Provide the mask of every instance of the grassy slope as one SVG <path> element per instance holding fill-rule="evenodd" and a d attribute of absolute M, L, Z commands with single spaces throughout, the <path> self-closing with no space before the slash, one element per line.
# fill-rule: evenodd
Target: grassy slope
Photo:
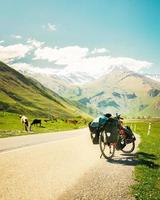
<path fill-rule="evenodd" d="M 38 116 L 43 116 L 53 115 L 57 117 L 65 118 L 70 117 L 74 117 L 78 115 L 85 115 L 70 102 L 66 100 L 50 90 L 44 87 L 39 83 L 25 77 L 21 74 L 5 65 L 4 63 L 0 62 L 0 72 L 1 70 L 0 77 L 1 81 L 0 82 L 0 110 L 2 110 L 15 113 L 23 113 Z"/>
<path fill-rule="evenodd" d="M 141 135 L 141 143 L 139 146 L 139 150 L 137 154 L 137 157 L 139 161 L 139 163 L 135 168 L 135 179 L 136 183 L 133 187 L 133 191 L 134 195 L 137 200 L 160 200 L 160 131 L 159 133 L 160 127 L 160 121 L 152 121 L 152 126 L 150 135 L 147 135 L 148 128 L 148 124 L 149 122 L 145 121 L 147 122 L 140 122 L 135 124 L 137 124 L 137 128 L 136 132 Z"/>
<path fill-rule="evenodd" d="M 1 62 L 0 63 L 0 112 L 0 137 L 6 137 L 12 135 L 17 135 L 26 134 L 22 132 L 22 126 L 18 117 L 19 114 L 25 114 L 30 119 L 30 123 L 34 118 L 46 119 L 44 118 L 59 118 L 58 122 L 49 122 L 45 124 L 45 128 L 39 128 L 35 127 L 33 128 L 35 132 L 46 132 L 56 130 L 66 130 L 80 127 L 85 125 L 80 123 L 78 126 L 74 126 L 71 124 L 64 123 L 63 119 L 67 119 L 69 118 L 74 119 L 78 119 L 80 122 L 83 118 L 90 119 L 90 116 L 86 114 L 72 102 L 61 97 L 57 94 L 41 85 L 40 83 L 34 80 L 26 78 L 23 75 Z"/>

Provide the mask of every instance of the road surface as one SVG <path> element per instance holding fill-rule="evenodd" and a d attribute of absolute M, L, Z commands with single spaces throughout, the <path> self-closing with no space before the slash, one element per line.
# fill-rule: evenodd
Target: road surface
<path fill-rule="evenodd" d="M 134 199 L 130 196 L 129 187 L 133 182 L 132 172 L 136 161 L 134 158 L 134 154 L 128 155 L 124 155 L 120 152 L 117 152 L 113 160 L 109 162 L 102 158 L 100 160 L 100 151 L 98 145 L 93 145 L 91 142 L 88 129 L 82 129 L 78 130 L 64 132 L 35 135 L 22 136 L 11 138 L 0 139 L 0 171 L 1 175 L 0 180 L 0 200 L 81 200 L 79 199 L 88 200 L 120 200 L 129 200 Z"/>

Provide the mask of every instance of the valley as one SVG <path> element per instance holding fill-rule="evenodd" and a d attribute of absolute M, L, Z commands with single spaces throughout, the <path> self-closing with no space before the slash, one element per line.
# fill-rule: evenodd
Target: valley
<path fill-rule="evenodd" d="M 160 116 L 160 86 L 159 82 L 141 74 L 136 73 L 125 68 L 121 68 L 115 67 L 107 74 L 99 78 L 91 80 L 89 76 L 87 83 L 82 81 L 83 84 L 79 82 L 79 78 L 76 83 L 76 76 L 74 76 L 74 83 L 68 79 L 57 75 L 48 75 L 47 81 L 45 78 L 44 80 L 44 75 L 40 74 L 30 74 L 25 74 L 39 81 L 44 85 L 57 93 L 62 96 L 73 101 L 77 101 L 80 106 L 85 106 L 85 111 L 89 114 L 95 116 L 101 113 L 110 112 L 114 114 L 117 113 L 122 113 L 126 117 L 133 118 L 142 117 L 144 118 Z"/>
<path fill-rule="evenodd" d="M 19 115 L 26 115 L 29 119 L 31 124 L 33 119 L 37 118 L 43 121 L 42 126 L 33 127 L 33 131 L 36 133 L 64 130 L 68 130 L 77 128 L 84 127 L 87 121 L 91 120 L 91 116 L 87 114 L 79 107 L 78 103 L 69 100 L 59 95 L 53 91 L 49 89 L 44 86 L 39 82 L 34 79 L 26 77 L 17 71 L 11 68 L 7 65 L 0 61 L 0 137 L 5 137 L 28 134 L 23 130 L 23 126 L 20 122 Z M 76 124 L 69 123 L 65 121 L 69 119 L 74 120 L 78 123 Z M 45 123 L 46 120 L 49 123 Z"/>

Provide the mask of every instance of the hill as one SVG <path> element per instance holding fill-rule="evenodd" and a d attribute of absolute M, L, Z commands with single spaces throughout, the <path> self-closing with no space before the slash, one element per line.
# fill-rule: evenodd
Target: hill
<path fill-rule="evenodd" d="M 75 105 L 70 101 L 63 98 L 56 93 L 49 89 L 45 87 L 40 83 L 30 78 L 27 78 L 23 75 L 2 62 L 0 62 L 0 111 L 4 111 L 9 112 L 21 114 L 27 114 L 42 117 L 50 117 L 52 116 L 62 118 L 70 118 L 74 117 L 79 116 L 87 117 L 87 115 L 79 109 L 75 107 Z"/>
<path fill-rule="evenodd" d="M 81 103 L 98 108 L 100 112 L 108 112 L 115 113 L 117 112 L 126 114 L 126 115 L 135 117 L 138 116 L 160 116 L 160 83 L 144 76 L 128 70 L 124 69 L 116 68 L 108 74 L 95 81 L 85 85 L 81 89 L 81 95 L 77 98 Z"/>

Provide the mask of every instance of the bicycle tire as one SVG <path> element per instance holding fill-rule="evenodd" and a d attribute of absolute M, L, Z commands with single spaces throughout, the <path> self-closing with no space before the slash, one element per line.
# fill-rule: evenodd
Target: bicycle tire
<path fill-rule="evenodd" d="M 120 150 L 124 153 L 130 153 L 134 151 L 135 147 L 135 141 L 130 142 L 132 143 L 127 144 L 126 145 L 123 149 Z M 130 144 L 131 146 L 132 147 L 128 149 L 125 147 L 129 147 L 128 146 L 126 146 Z"/>
<path fill-rule="evenodd" d="M 112 143 L 108 143 L 107 141 L 107 137 L 105 135 L 105 131 L 104 131 L 100 133 L 99 139 L 99 143 L 101 152 L 104 157 L 104 158 L 109 159 L 111 159 L 114 155 L 115 151 L 115 147 Z M 105 150 L 107 146 L 107 151 L 105 151 Z M 105 136 L 106 138 L 103 137 Z"/>

